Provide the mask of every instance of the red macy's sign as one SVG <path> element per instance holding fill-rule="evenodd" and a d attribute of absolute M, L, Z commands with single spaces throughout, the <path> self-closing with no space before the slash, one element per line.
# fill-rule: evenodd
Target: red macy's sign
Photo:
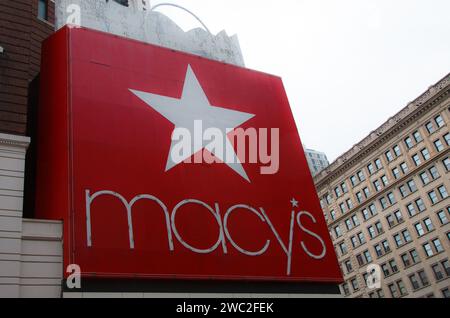
<path fill-rule="evenodd" d="M 37 207 L 38 217 L 64 220 L 64 264 L 79 264 L 83 277 L 131 277 L 201 279 L 225 279 L 341 282 L 341 275 L 286 95 L 280 78 L 262 73 L 86 29 L 64 27 L 44 43 L 38 144 Z"/>

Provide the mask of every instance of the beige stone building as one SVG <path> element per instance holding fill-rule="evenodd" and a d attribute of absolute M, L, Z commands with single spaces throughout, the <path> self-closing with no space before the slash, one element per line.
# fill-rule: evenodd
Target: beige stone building
<path fill-rule="evenodd" d="M 450 118 L 450 73 L 411 103 L 315 177 L 315 182 L 345 280 L 341 287 L 341 293 L 347 297 L 450 297 L 450 201 L 449 197 L 450 185 L 450 136 L 449 132 Z M 376 277 L 377 270 L 381 279 L 380 288 L 367 285 L 367 280 Z M 369 265 L 378 265 L 373 272 L 368 273 Z"/>

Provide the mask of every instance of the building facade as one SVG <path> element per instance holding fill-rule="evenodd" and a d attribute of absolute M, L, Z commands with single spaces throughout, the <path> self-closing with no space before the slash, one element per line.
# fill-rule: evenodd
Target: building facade
<path fill-rule="evenodd" d="M 125 284 L 123 280 L 82 281 L 83 289 L 75 290 L 71 289 L 63 278 L 68 269 L 63 266 L 63 222 L 56 220 L 49 221 L 34 218 L 34 209 L 36 162 L 37 118 L 36 113 L 39 96 L 39 74 L 41 67 L 41 42 L 57 29 L 56 12 L 61 11 L 63 0 L 54 2 L 50 0 L 6 0 L 0 2 L 0 297 L 169 297 L 288 297 L 340 297 L 337 284 L 286 284 L 282 282 L 244 283 L 237 281 L 218 283 L 214 281 L 139 281 L 131 280 Z M 212 52 L 223 52 L 228 57 L 241 56 L 240 48 L 233 46 L 225 51 L 219 46 L 230 41 L 224 32 L 214 37 L 216 45 L 212 47 Z M 104 1 L 119 10 L 132 1 Z M 199 55 L 205 55 L 205 51 L 196 52 L 195 47 L 185 51 Z M 182 36 L 195 36 L 200 31 L 183 33 Z M 167 36 L 174 39 L 174 45 L 181 42 L 179 37 Z M 238 59 L 238 65 L 243 65 L 243 59 Z M 161 18 L 162 23 L 170 20 Z M 182 34 L 177 31 L 168 34 Z M 126 27 L 128 23 L 124 23 L 120 26 Z M 185 43 L 194 43 L 188 39 Z M 219 56 L 219 60 L 227 60 Z M 79 3 L 86 1 L 74 0 Z"/>
<path fill-rule="evenodd" d="M 329 163 L 328 159 L 325 153 L 310 149 L 305 149 L 305 153 L 310 170 L 312 175 L 314 176 L 321 172 L 321 171 L 327 167 L 328 167 Z"/>
<path fill-rule="evenodd" d="M 450 297 L 450 265 L 449 261 L 450 241 L 450 201 L 447 194 L 450 189 L 449 171 L 450 167 L 449 149 L 450 141 L 449 127 L 450 121 L 450 73 L 349 151 L 339 158 L 315 178 L 315 183 L 343 273 L 345 281 L 341 286 L 341 293 L 347 297 L 394 297 Z M 380 287 L 373 283 L 378 272 L 381 280 Z M 369 265 L 376 265 L 373 270 Z"/>
<path fill-rule="evenodd" d="M 37 78 L 40 70 L 41 41 L 54 32 L 54 2 L 49 0 L 2 0 L 0 4 L 0 297 L 59 297 L 61 293 L 62 259 L 62 222 L 28 219 L 24 217 L 24 201 L 26 170 L 26 155 L 32 155 L 30 144 L 33 145 L 33 126 L 30 119 L 37 105 L 31 101 L 36 99 Z M 32 169 L 26 176 L 32 180 Z"/>

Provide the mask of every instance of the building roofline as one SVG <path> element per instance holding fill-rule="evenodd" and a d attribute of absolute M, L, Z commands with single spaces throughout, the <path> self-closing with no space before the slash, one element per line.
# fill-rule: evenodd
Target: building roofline
<path fill-rule="evenodd" d="M 377 148 L 373 146 L 378 140 L 384 139 L 395 126 L 401 122 L 410 122 L 406 119 L 413 117 L 413 115 L 417 113 L 421 107 L 430 102 L 432 103 L 435 98 L 438 97 L 449 88 L 450 80 L 450 72 L 448 74 L 413 101 L 409 103 L 401 110 L 393 116 L 362 140 L 338 158 L 320 173 L 314 177 L 314 181 L 318 190 L 326 183 L 337 177 L 341 173 L 349 169 L 356 160 L 361 156 L 377 149 Z"/>

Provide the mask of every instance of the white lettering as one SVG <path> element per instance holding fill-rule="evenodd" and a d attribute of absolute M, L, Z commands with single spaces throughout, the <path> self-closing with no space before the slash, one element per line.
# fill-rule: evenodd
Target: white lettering
<path fill-rule="evenodd" d="M 326 247 L 325 243 L 321 237 L 315 233 L 305 228 L 301 222 L 301 216 L 305 216 L 309 217 L 316 225 L 317 221 L 311 213 L 307 212 L 300 212 L 297 216 L 297 222 L 301 230 L 320 241 L 320 242 L 322 246 L 322 253 L 318 255 L 314 254 L 308 250 L 303 240 L 301 241 L 301 245 L 304 251 L 312 258 L 318 260 L 323 259 L 326 255 Z"/>

